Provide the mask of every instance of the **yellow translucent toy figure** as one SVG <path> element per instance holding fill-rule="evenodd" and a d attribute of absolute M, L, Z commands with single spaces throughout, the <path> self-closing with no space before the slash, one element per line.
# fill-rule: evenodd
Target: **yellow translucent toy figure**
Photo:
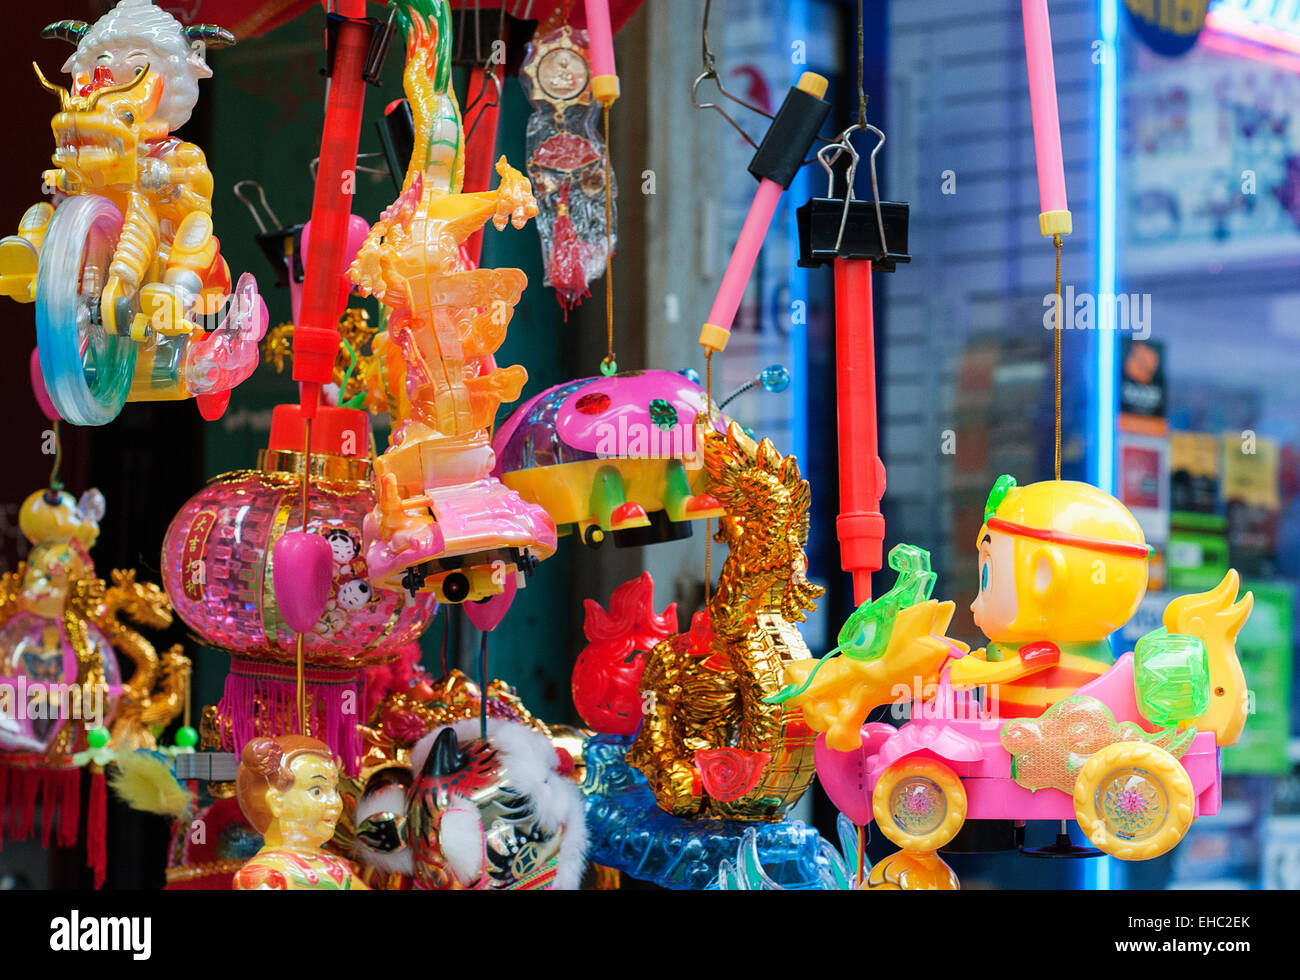
<path fill-rule="evenodd" d="M 414 149 L 401 194 L 374 225 L 349 270 L 351 282 L 389 307 L 387 337 L 373 348 L 384 358 L 386 387 L 398 396 L 384 398 L 395 425 L 390 447 L 375 464 L 378 505 L 373 526 L 383 545 L 367 557 L 375 580 L 385 587 L 429 591 L 426 575 L 440 576 L 431 587 L 444 599 L 459 602 L 501 592 L 517 553 L 527 550 L 539 561 L 554 552 L 555 525 L 540 507 L 525 504 L 490 475 L 494 460 L 487 432 L 502 402 L 517 399 L 528 376 L 523 366 L 497 367 L 494 358 L 528 279 L 518 269 L 466 269 L 460 245 L 489 221 L 500 231 L 509 223 L 518 228 L 538 213 L 528 179 L 501 159 L 496 164 L 501 183 L 494 192 L 462 193 L 464 161 L 460 111 L 451 84 L 450 10 L 445 0 L 409 0 L 395 8 L 407 40 L 404 85 L 415 123 Z M 482 554 L 449 576 L 433 569 L 434 558 Z M 441 584 L 451 578 L 456 589 Z"/>
<path fill-rule="evenodd" d="M 1002 717 L 1036 716 L 1106 670 L 1113 658 L 1106 638 L 1129 621 L 1146 593 L 1150 549 L 1135 518 L 1116 498 L 1090 485 L 1071 481 L 1043 481 L 1019 488 L 1010 476 L 1002 476 L 990 493 L 976 544 L 979 555 L 979 592 L 971 607 L 977 625 L 992 642 L 953 664 L 950 677 L 955 688 L 997 684 L 996 713 Z"/>
<path fill-rule="evenodd" d="M 326 744 L 306 736 L 286 735 L 275 738 L 255 738 L 245 745 L 237 775 L 237 800 L 250 825 L 265 838 L 265 846 L 234 875 L 235 890 L 364 890 L 368 887 L 357 877 L 349 861 L 321 850 L 331 837 L 342 810 L 342 800 L 337 790 L 338 772 L 334 755 Z"/>
<path fill-rule="evenodd" d="M 203 50 L 235 43 L 233 34 L 211 25 L 181 26 L 171 15 L 143 0 L 125 0 L 93 26 L 80 21 L 59 21 L 41 33 L 78 45 L 63 67 L 73 78 L 67 90 L 51 83 L 35 68 L 41 84 L 60 98 L 61 110 L 51 122 L 57 148 L 43 182 L 57 202 L 65 197 L 96 193 L 114 203 L 124 218 L 101 295 L 100 312 L 106 329 L 142 339 L 147 327 L 165 335 L 189 334 L 193 326 L 186 314 L 210 294 L 211 308 L 200 312 L 216 313 L 229 290 L 229 272 L 218 253 L 210 219 L 213 178 L 200 147 L 169 135 L 188 120 L 197 97 L 199 79 L 211 76 Z M 34 300 L 38 255 L 55 207 L 43 202 L 27 210 L 16 234 L 0 241 L 0 292 L 24 303 Z M 139 299 L 131 321 L 119 323 L 119 300 Z"/>

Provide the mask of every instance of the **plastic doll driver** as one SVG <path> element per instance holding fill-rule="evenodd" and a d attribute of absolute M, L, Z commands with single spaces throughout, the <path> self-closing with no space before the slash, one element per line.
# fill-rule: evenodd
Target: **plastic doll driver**
<path fill-rule="evenodd" d="M 1136 519 L 1117 499 L 1092 486 L 1077 482 L 1045 481 L 1018 488 L 1010 476 L 1000 476 L 990 493 L 976 544 L 979 552 L 979 592 L 971 607 L 977 625 L 991 641 L 987 647 L 953 663 L 950 676 L 955 687 L 994 685 L 995 713 L 1002 717 L 1034 716 L 1105 671 L 1114 658 L 1106 638 L 1130 620 L 1146 592 L 1149 550 Z"/>
<path fill-rule="evenodd" d="M 330 747 L 311 737 L 287 734 L 276 738 L 254 738 L 244 747 L 237 775 L 237 796 L 244 815 L 265 840 L 264 847 L 235 874 L 233 885 L 236 890 L 334 890 L 367 889 L 346 860 L 320 850 L 332 836 L 343 807 L 337 788 L 338 769 Z"/>

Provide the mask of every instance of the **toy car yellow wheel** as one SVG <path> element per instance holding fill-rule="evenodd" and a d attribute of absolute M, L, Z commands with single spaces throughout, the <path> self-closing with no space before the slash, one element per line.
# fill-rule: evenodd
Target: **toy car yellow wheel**
<path fill-rule="evenodd" d="M 894 764 L 883 773 L 875 787 L 872 800 L 874 817 L 882 833 L 892 842 L 907 851 L 932 852 L 947 844 L 959 831 L 966 817 L 967 797 L 961 781 L 948 766 L 932 758 L 908 758 Z"/>
<path fill-rule="evenodd" d="M 1181 840 L 1194 819 L 1194 793 L 1191 781 L 1183 766 L 1167 750 L 1142 742 L 1119 742 L 1106 747 L 1091 756 L 1077 775 L 1073 796 L 1076 819 L 1089 841 L 1106 853 L 1123 860 L 1147 860 L 1167 852 Z"/>

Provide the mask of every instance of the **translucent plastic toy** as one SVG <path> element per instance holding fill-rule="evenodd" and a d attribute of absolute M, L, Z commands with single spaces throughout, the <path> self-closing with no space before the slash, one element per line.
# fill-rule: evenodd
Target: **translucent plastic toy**
<path fill-rule="evenodd" d="M 433 593 L 440 600 L 460 603 L 502 593 L 507 577 L 518 577 L 555 551 L 556 526 L 541 507 L 526 502 L 491 475 L 494 459 L 487 432 L 501 403 L 517 398 L 528 375 L 521 366 L 497 367 L 495 357 L 527 279 L 518 269 L 469 269 L 461 257 L 461 245 L 490 219 L 499 231 L 509 222 L 518 228 L 538 213 L 527 178 L 499 159 L 497 190 L 462 194 L 464 159 L 460 111 L 451 82 L 450 8 L 444 0 L 413 0 L 395 6 L 407 42 L 404 86 L 415 122 L 415 146 L 400 195 L 375 224 L 348 271 L 351 282 L 389 307 L 386 360 L 395 396 L 388 406 L 395 426 L 390 446 L 375 464 L 377 505 L 366 524 L 367 557 L 373 581 L 381 588 Z"/>
<path fill-rule="evenodd" d="M 560 534 L 575 532 L 588 547 L 600 547 L 609 536 L 619 545 L 636 545 L 680 538 L 691 534 L 690 522 L 722 516 L 722 505 L 707 491 L 701 436 L 707 425 L 698 423 L 706 399 L 701 386 L 681 374 L 661 369 L 579 379 L 547 389 L 520 406 L 495 432 L 493 443 L 500 479 L 525 500 L 543 506 L 556 523 Z M 716 414 L 712 429 L 725 433 L 726 417 Z"/>
<path fill-rule="evenodd" d="M 223 748 L 235 752 L 255 735 L 279 733 L 280 713 L 296 705 L 296 633 L 273 588 L 277 547 L 288 535 L 300 533 L 303 424 L 297 405 L 284 405 L 274 410 L 269 445 L 257 468 L 219 475 L 190 499 L 173 518 L 163 542 L 163 580 L 179 615 L 204 641 L 231 654 L 231 670 L 214 718 Z M 345 771 L 353 772 L 361 751 L 355 716 L 344 709 L 348 698 L 360 699 L 360 668 L 390 661 L 402 646 L 417 639 L 438 609 L 432 595 L 409 596 L 372 587 L 363 544 L 363 523 L 375 503 L 370 476 L 368 420 L 362 410 L 321 407 L 313 426 L 312 483 L 306 532 L 323 540 L 329 549 L 328 589 L 323 612 L 302 631 L 311 730 L 341 756 Z"/>
<path fill-rule="evenodd" d="M 264 846 L 235 874 L 232 885 L 237 890 L 368 890 L 345 858 L 323 851 L 343 810 L 338 788 L 338 764 L 328 746 L 318 740 L 298 735 L 283 735 L 276 738 L 256 738 L 243 748 L 237 776 L 237 793 L 240 807 L 249 823 L 265 840 Z"/>
<path fill-rule="evenodd" d="M 22 302 L 35 301 L 41 366 L 50 399 L 62 417 L 77 424 L 98 425 L 114 419 L 126 401 L 196 398 L 205 417 L 216 418 L 224 411 L 231 389 L 250 375 L 257 364 L 256 345 L 265 329 L 265 313 L 250 275 L 242 278 L 230 309 L 222 313 L 232 285 L 211 221 L 212 176 L 199 147 L 169 135 L 187 120 L 197 97 L 197 81 L 212 74 L 204 59 L 204 48 L 233 43 L 233 35 L 210 25 L 183 27 L 169 14 L 144 0 L 125 0 L 93 25 L 65 20 L 47 27 L 42 35 L 71 41 L 77 48 L 63 68 L 73 76 L 68 90 L 49 82 L 36 70 L 41 84 L 60 98 L 61 110 L 51 121 L 57 146 L 44 185 L 53 202 L 29 207 L 16 234 L 0 240 L 0 292 Z"/>
<path fill-rule="evenodd" d="M 619 870 L 635 878 L 672 889 L 703 889 L 711 886 L 726 862 L 734 862 L 747 835 L 752 835 L 758 862 L 769 880 L 783 889 L 824 888 L 829 870 L 828 845 L 815 828 L 803 822 L 787 818 L 774 822 L 678 817 L 663 812 L 641 773 L 627 764 L 624 757 L 630 741 L 627 737 L 601 735 L 588 738 L 584 750 L 588 860 Z"/>
<path fill-rule="evenodd" d="M 611 596 L 608 613 L 593 599 L 586 599 L 584 630 L 588 643 L 577 657 L 572 674 L 572 691 L 574 704 L 586 725 L 600 733 L 634 735 L 641 722 L 643 707 L 639 686 L 648 652 L 659 642 L 678 631 L 676 604 L 670 604 L 659 615 L 654 612 L 654 583 L 648 571 L 617 587 Z"/>
<path fill-rule="evenodd" d="M 943 635 L 949 619 L 919 612 L 932 629 L 917 629 L 913 610 L 923 610 L 933 599 L 898 608 L 884 652 L 876 660 L 831 659 L 814 679 L 814 660 L 788 666 L 791 686 L 777 698 L 799 706 L 816 739 L 818 777 L 836 805 L 859 826 L 874 820 L 885 835 L 922 864 L 924 887 L 949 887 L 949 875 L 935 852 L 950 842 L 966 820 L 1074 819 L 1099 851 L 1127 860 L 1154 858 L 1178 844 L 1196 816 L 1217 813 L 1220 805 L 1219 749 L 1238 739 L 1249 708 L 1245 683 L 1235 651 L 1235 638 L 1252 606 L 1249 592 L 1238 601 L 1238 577 L 1232 570 L 1214 590 L 1172 600 L 1158 629 L 1112 665 L 1104 640 L 1130 617 L 1145 592 L 1148 548 L 1133 517 L 1116 499 L 1086 484 L 1050 480 L 1020 488 L 1003 476 L 991 492 L 979 534 L 980 592 L 972 607 L 977 623 L 994 642 L 975 652 Z M 866 720 L 868 710 L 888 702 L 911 703 L 911 719 L 900 727 Z"/>
<path fill-rule="evenodd" d="M 40 820 L 42 840 L 49 843 L 54 827 L 57 846 L 74 848 L 82 818 L 88 822 L 86 861 L 94 870 L 97 888 L 104 880 L 106 853 L 103 762 L 115 752 L 157 748 L 156 735 L 183 710 L 189 687 L 190 662 L 178 643 L 160 653 L 144 633 L 172 625 L 169 599 L 157 585 L 137 582 L 135 570 L 114 570 L 106 580 L 98 579 L 89 551 L 97 539 L 105 508 L 103 495 L 92 488 L 76 499 L 62 490 L 50 489 L 32 493 L 18 510 L 18 525 L 32 548 L 16 571 L 0 577 L 0 786 L 7 786 L 6 831 L 11 838 L 26 839 Z M 90 770 L 91 805 L 84 809 L 78 802 L 84 766 Z M 118 656 L 130 664 L 126 679 Z"/>

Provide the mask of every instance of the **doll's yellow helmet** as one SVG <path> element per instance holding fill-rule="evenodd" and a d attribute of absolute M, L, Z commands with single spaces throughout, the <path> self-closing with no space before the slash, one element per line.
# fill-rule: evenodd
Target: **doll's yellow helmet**
<path fill-rule="evenodd" d="M 1008 635 L 998 639 L 1049 639 L 1059 642 L 1092 642 L 1102 639 L 1129 621 L 1146 592 L 1149 549 L 1137 520 L 1119 500 L 1092 485 L 1070 481 L 1042 481 L 1019 488 L 1011 476 L 1001 476 L 989 496 L 976 547 L 993 535 L 1008 535 L 1014 539 L 1013 558 L 1018 613 Z"/>

